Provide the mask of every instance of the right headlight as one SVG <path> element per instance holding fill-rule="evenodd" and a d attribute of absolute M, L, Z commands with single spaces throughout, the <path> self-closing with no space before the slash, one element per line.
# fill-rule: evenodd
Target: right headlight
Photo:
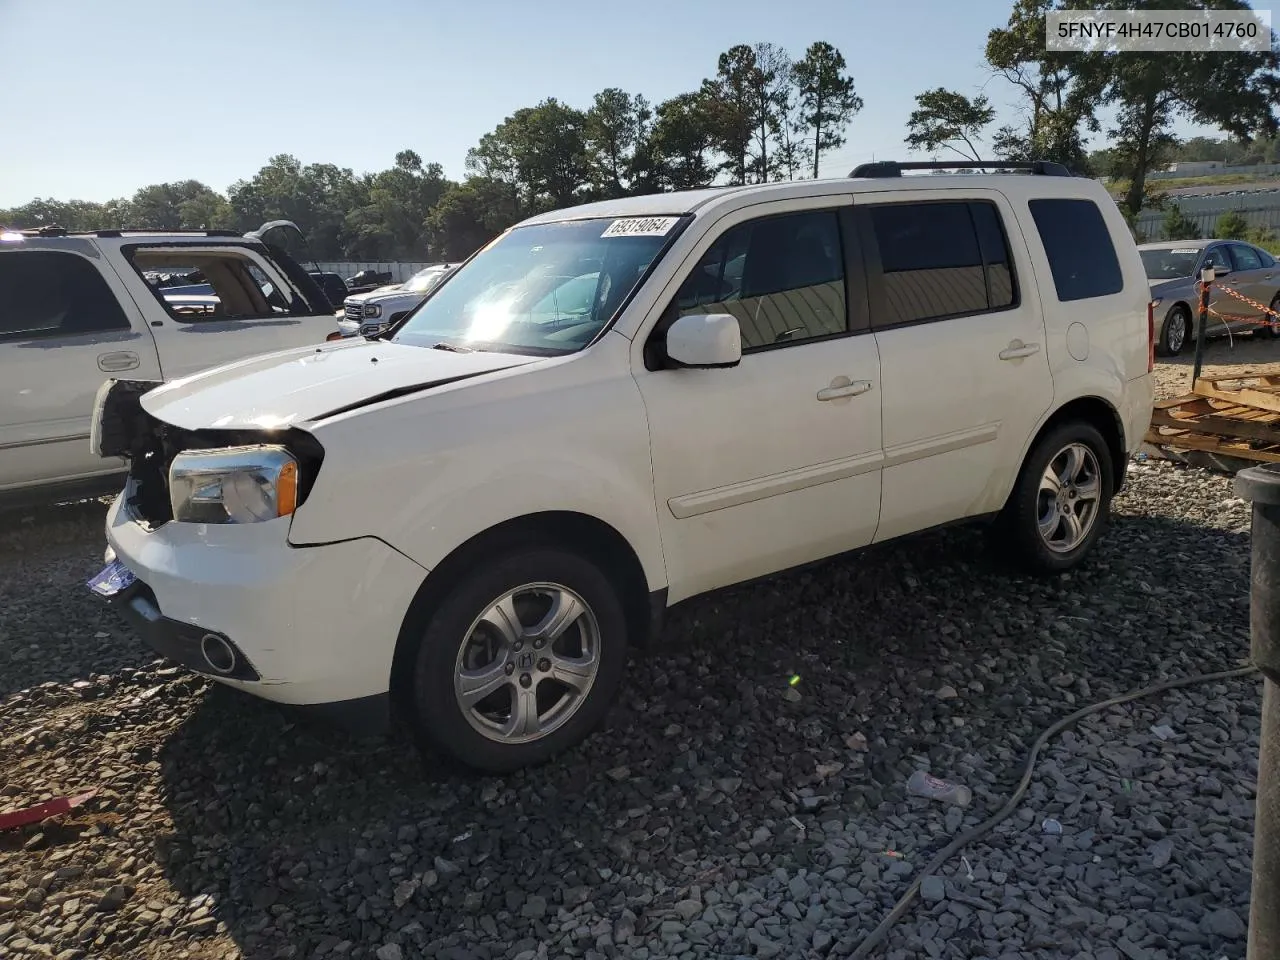
<path fill-rule="evenodd" d="M 382 312 L 382 308 L 380 304 L 366 304 L 363 309 L 363 315 L 368 318 L 373 318 L 380 317 Z"/>
<path fill-rule="evenodd" d="M 169 471 L 170 501 L 174 520 L 182 522 L 211 523 L 248 523 L 265 521 L 292 514 L 297 506 L 299 468 L 297 461 L 285 447 L 276 445 L 257 445 L 244 447 L 186 451 L 175 456 Z"/>

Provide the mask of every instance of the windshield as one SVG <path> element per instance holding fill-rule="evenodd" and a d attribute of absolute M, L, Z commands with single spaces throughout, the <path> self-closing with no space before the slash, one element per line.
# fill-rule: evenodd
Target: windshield
<path fill-rule="evenodd" d="M 1191 277 L 1201 252 L 1200 248 L 1188 247 L 1170 247 L 1139 250 L 1148 280 L 1165 280 Z"/>
<path fill-rule="evenodd" d="M 410 292 L 428 292 L 436 285 L 443 276 L 447 268 L 441 267 L 433 267 L 421 270 L 404 283 L 403 290 Z"/>
<path fill-rule="evenodd" d="M 432 347 L 441 344 L 501 352 L 554 355 L 579 351 L 598 334 L 647 270 L 678 223 L 677 217 L 628 220 L 599 219 L 535 225 L 512 229 L 479 254 L 411 314 L 392 338 L 396 342 Z"/>

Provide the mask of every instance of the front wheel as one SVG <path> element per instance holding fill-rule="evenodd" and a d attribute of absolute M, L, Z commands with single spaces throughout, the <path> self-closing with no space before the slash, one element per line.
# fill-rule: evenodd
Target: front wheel
<path fill-rule="evenodd" d="M 1115 471 L 1107 444 L 1098 430 L 1087 422 L 1078 421 L 1061 424 L 1042 438 L 1028 455 L 1013 492 L 996 525 L 1012 555 L 1038 574 L 1062 573 L 1078 565 L 1089 552 L 1108 523 Z"/>
<path fill-rule="evenodd" d="M 1191 318 L 1188 309 L 1180 304 L 1174 306 L 1167 312 L 1159 334 L 1156 346 L 1157 352 L 1162 356 L 1174 356 L 1182 352 L 1191 337 Z"/>
<path fill-rule="evenodd" d="M 596 565 L 573 553 L 550 549 L 535 549 L 494 558 L 457 586 L 428 619 L 418 649 L 413 678 L 413 714 L 419 739 L 464 765 L 489 773 L 505 773 L 541 762 L 583 740 L 604 717 L 620 683 L 626 660 L 626 621 L 616 590 Z"/>

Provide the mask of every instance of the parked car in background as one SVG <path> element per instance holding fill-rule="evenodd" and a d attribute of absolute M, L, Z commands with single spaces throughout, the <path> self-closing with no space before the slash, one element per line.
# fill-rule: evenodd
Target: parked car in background
<path fill-rule="evenodd" d="M 150 232 L 106 231 L 74 234 L 59 230 L 0 232 L 0 500 L 43 498 L 118 486 L 125 463 L 120 458 L 105 461 L 89 450 L 90 422 L 96 392 L 107 378 L 121 375 L 157 381 L 184 377 L 209 367 L 284 348 L 322 342 L 335 321 L 328 301 L 299 265 L 275 246 L 228 232 Z M 198 272 L 204 284 L 148 282 L 147 275 L 189 279 Z M 210 293 L 183 293 L 195 287 Z"/>
<path fill-rule="evenodd" d="M 403 283 L 388 285 L 367 293 L 348 296 L 343 305 L 343 314 L 337 328 L 343 337 L 376 333 L 397 322 L 424 299 L 433 289 L 456 269 L 457 264 L 437 263 L 423 268 Z"/>
<path fill-rule="evenodd" d="M 362 270 L 345 281 L 349 294 L 367 293 L 380 287 L 392 284 L 395 280 L 391 271 L 385 271 Z"/>
<path fill-rule="evenodd" d="M 1258 326 L 1265 316 L 1262 310 L 1225 292 L 1222 287 L 1233 288 L 1256 303 L 1266 305 L 1273 311 L 1280 311 L 1280 266 L 1270 253 L 1252 244 L 1233 240 L 1206 239 L 1187 241 L 1166 241 L 1142 244 L 1138 248 L 1149 281 L 1152 300 L 1157 315 L 1156 350 L 1162 356 L 1177 356 L 1193 344 L 1198 333 L 1198 279 L 1205 266 L 1213 264 L 1216 281 L 1210 292 L 1210 309 L 1232 318 L 1228 321 L 1211 314 L 1205 329 L 1206 338 L 1254 330 L 1269 338 L 1277 335 L 1275 326 Z"/>
<path fill-rule="evenodd" d="M 1044 163 L 1030 175 L 902 176 L 898 164 L 879 164 L 850 177 L 630 197 L 541 214 L 510 229 L 459 269 L 389 335 L 282 351 L 157 387 L 121 381 L 100 399 L 102 454 L 130 456 L 130 479 L 106 516 L 107 567 L 92 581 L 159 651 L 227 685 L 371 731 L 386 727 L 393 697 L 422 742 L 480 770 L 507 771 L 543 760 L 585 738 L 612 705 L 628 667 L 627 646 L 646 641 L 669 606 L 699 594 L 954 521 L 988 521 L 996 543 L 1028 573 L 1075 569 L 1092 551 L 1152 416 L 1152 313 L 1144 268 L 1122 214 L 1100 183 Z"/>

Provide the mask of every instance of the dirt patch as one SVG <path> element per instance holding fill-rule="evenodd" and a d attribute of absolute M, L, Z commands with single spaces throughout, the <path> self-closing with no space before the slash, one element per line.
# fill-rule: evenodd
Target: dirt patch
<path fill-rule="evenodd" d="M 1237 336 L 1230 340 L 1225 338 L 1209 341 L 1206 345 L 1201 376 L 1221 376 L 1239 373 L 1245 370 L 1280 373 L 1280 340 L 1266 340 Z M 1189 391 L 1194 361 L 1193 349 L 1189 346 L 1185 355 L 1173 358 L 1158 358 L 1154 373 L 1156 399 L 1176 397 Z"/>

